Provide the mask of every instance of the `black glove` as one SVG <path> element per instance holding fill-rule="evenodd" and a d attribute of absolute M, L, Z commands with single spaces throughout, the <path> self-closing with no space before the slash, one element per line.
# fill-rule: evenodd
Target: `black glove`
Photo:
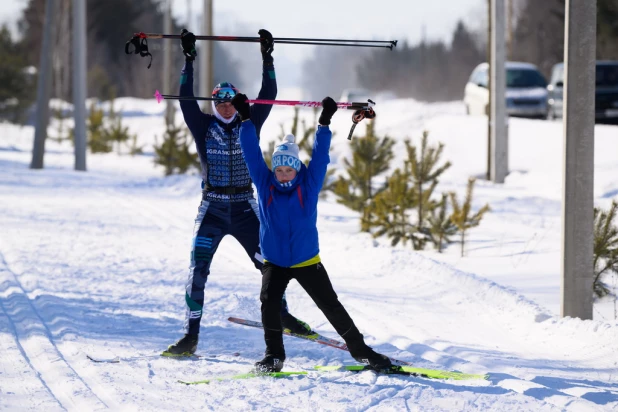
<path fill-rule="evenodd" d="M 268 31 L 264 29 L 260 29 L 258 33 L 260 37 L 261 52 L 263 61 L 271 63 L 273 62 L 272 53 L 274 49 L 274 42 L 272 34 Z"/>
<path fill-rule="evenodd" d="M 183 53 L 186 57 L 186 61 L 193 61 L 197 55 L 196 48 L 195 49 L 196 38 L 194 34 L 190 32 L 186 29 L 182 29 L 180 36 L 181 36 L 181 42 Z"/>
<path fill-rule="evenodd" d="M 338 109 L 337 104 L 331 97 L 325 97 L 322 101 L 322 105 L 323 109 L 319 118 L 319 124 L 325 126 L 330 125 L 330 121 L 332 117 L 337 110 Z"/>
<path fill-rule="evenodd" d="M 231 101 L 231 103 L 238 113 L 242 121 L 250 119 L 250 106 L 248 102 L 247 95 L 240 93 L 235 95 Z"/>

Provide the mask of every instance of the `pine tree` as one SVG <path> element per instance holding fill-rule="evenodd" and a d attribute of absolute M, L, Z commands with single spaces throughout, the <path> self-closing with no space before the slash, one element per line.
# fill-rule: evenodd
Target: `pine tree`
<path fill-rule="evenodd" d="M 355 139 L 351 142 L 352 160 L 344 159 L 344 163 L 348 177 L 348 180 L 340 176 L 332 186 L 332 190 L 338 198 L 338 202 L 354 210 L 362 213 L 361 226 L 361 231 L 368 231 L 372 220 L 370 204 L 373 198 L 385 189 L 385 185 L 375 188 L 374 183 L 375 178 L 389 169 L 390 163 L 394 157 L 393 151 L 394 141 L 387 136 L 379 139 L 374 133 L 375 122 L 367 123 L 366 137 Z"/>
<path fill-rule="evenodd" d="M 439 253 L 442 253 L 443 243 L 451 243 L 450 236 L 457 234 L 457 227 L 446 213 L 448 208 L 448 195 L 443 192 L 441 201 L 437 205 L 437 207 L 432 210 L 431 215 L 428 219 L 431 239 Z"/>
<path fill-rule="evenodd" d="M 7 120 L 14 123 L 20 123 L 26 120 L 26 112 L 28 108 L 34 100 L 34 94 L 36 91 L 32 76 L 27 73 L 26 68 L 26 61 L 23 51 L 16 42 L 13 41 L 11 34 L 7 26 L 3 25 L 0 29 L 0 120 Z"/>
<path fill-rule="evenodd" d="M 122 126 L 122 115 L 114 110 L 114 99 L 110 100 L 109 119 L 109 126 L 104 129 L 105 137 L 108 141 L 117 143 L 118 154 L 120 154 L 120 149 L 121 143 L 126 142 L 131 139 L 131 135 L 129 134 L 128 127 Z"/>
<path fill-rule="evenodd" d="M 379 193 L 375 197 L 368 207 L 371 211 L 371 221 L 368 222 L 368 226 L 376 229 L 373 233 L 373 237 L 379 237 L 385 235 L 391 239 L 391 245 L 395 246 L 401 241 L 404 245 L 410 240 L 413 244 L 417 243 L 414 238 L 415 231 L 413 225 L 410 221 L 409 211 L 414 207 L 417 200 L 414 189 L 410 183 L 410 172 L 409 167 L 407 163 L 403 170 L 397 169 L 389 178 L 387 182 L 387 188 Z"/>
<path fill-rule="evenodd" d="M 156 142 L 155 151 L 155 163 L 164 166 L 165 170 L 165 175 L 168 176 L 176 172 L 180 174 L 186 173 L 190 167 L 199 167 L 199 162 L 197 153 L 191 153 L 191 143 L 186 130 L 180 126 L 176 126 L 173 120 L 170 121 L 166 116 L 166 129 L 163 142 L 160 146 Z M 169 116 L 173 119 L 175 116 Z"/>
<path fill-rule="evenodd" d="M 603 211 L 598 208 L 594 207 L 594 242 L 593 251 L 594 273 L 595 275 L 593 285 L 594 293 L 599 297 L 607 296 L 611 292 L 602 280 L 603 276 L 612 272 L 618 275 L 618 228 L 613 224 L 618 210 L 618 203 L 613 200 L 609 211 Z"/>
<path fill-rule="evenodd" d="M 129 154 L 133 156 L 140 154 L 141 154 L 145 153 L 143 152 L 144 146 L 138 146 L 137 141 L 137 135 L 132 135 L 131 137 L 131 141 L 129 147 Z"/>
<path fill-rule="evenodd" d="M 470 216 L 471 209 L 473 190 L 475 179 L 469 177 L 466 195 L 464 202 L 460 205 L 457 200 L 457 195 L 453 192 L 450 193 L 451 202 L 453 207 L 453 212 L 450 218 L 459 230 L 461 237 L 461 255 L 463 258 L 464 254 L 465 234 L 470 228 L 478 226 L 482 218 L 486 212 L 490 211 L 489 205 L 487 204 L 474 214 Z"/>
<path fill-rule="evenodd" d="M 56 120 L 56 135 L 53 137 L 48 137 L 53 141 L 60 143 L 66 140 L 71 140 L 71 129 L 67 128 L 65 121 L 70 117 L 67 110 L 62 107 L 57 107 L 55 108 L 51 108 L 51 112 L 52 118 Z"/>
<path fill-rule="evenodd" d="M 105 130 L 104 123 L 104 113 L 102 109 L 97 109 L 95 103 L 92 103 L 90 107 L 88 120 L 87 121 L 87 127 L 88 145 L 92 153 L 108 153 L 112 151 L 112 144 L 108 137 L 108 135 Z M 74 128 L 71 131 L 71 140 L 74 140 Z"/>
<path fill-rule="evenodd" d="M 417 195 L 418 200 L 417 211 L 417 230 L 422 233 L 427 232 L 424 223 L 425 218 L 436 206 L 436 202 L 431 200 L 433 192 L 438 183 L 438 177 L 452 165 L 448 161 L 438 168 L 438 164 L 443 151 L 444 146 L 441 142 L 437 147 L 428 147 L 427 143 L 429 131 L 424 131 L 421 142 L 420 154 L 417 147 L 407 140 L 405 143 L 408 156 L 408 162 L 410 162 L 413 182 Z"/>

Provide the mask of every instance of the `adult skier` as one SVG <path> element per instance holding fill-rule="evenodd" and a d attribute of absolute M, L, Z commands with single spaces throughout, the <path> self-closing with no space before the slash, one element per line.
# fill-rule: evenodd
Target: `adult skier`
<path fill-rule="evenodd" d="M 180 106 L 186 123 L 194 138 L 201 166 L 203 193 L 195 222 L 192 245 L 190 270 L 186 287 L 186 317 L 184 325 L 184 336 L 162 353 L 166 356 L 188 356 L 196 351 L 201 318 L 203 314 L 204 291 L 213 258 L 223 237 L 229 234 L 239 241 L 258 270 L 262 268 L 262 255 L 260 250 L 258 207 L 253 192 L 251 179 L 240 148 L 239 135 L 241 120 L 231 103 L 212 101 L 213 115 L 203 113 L 196 100 L 180 100 Z M 277 87 L 272 55 L 274 44 L 271 33 L 263 29 L 258 32 L 263 63 L 262 85 L 257 99 L 276 99 Z M 193 96 L 193 62 L 197 54 L 195 48 L 196 39 L 194 34 L 183 29 L 181 33 L 181 43 L 186 62 L 181 72 L 180 96 Z M 292 332 L 306 335 L 314 333 L 308 325 L 289 314 L 284 295 L 281 299 L 280 322 Z M 261 127 L 271 111 L 272 105 L 255 105 L 248 115 L 252 118 L 256 128 L 256 145 Z M 216 84 L 211 97 L 231 99 L 238 93 L 238 89 L 228 82 Z"/>
<path fill-rule="evenodd" d="M 390 358 L 376 352 L 365 343 L 362 335 L 345 309 L 338 299 L 319 255 L 318 231 L 316 226 L 318 197 L 326 174 L 332 133 L 329 128 L 331 118 L 338 108 L 333 98 L 327 97 L 322 101 L 323 108 L 320 116 L 310 163 L 306 167 L 299 159 L 299 150 L 293 135 L 287 135 L 275 149 L 272 158 L 272 171 L 267 167 L 260 149 L 250 107 L 244 94 L 238 94 L 231 100 L 242 120 L 240 131 L 240 143 L 251 177 L 255 183 L 258 192 L 261 227 L 260 238 L 265 263 L 262 267 L 261 309 L 266 349 L 264 358 L 254 364 L 257 372 L 278 372 L 282 369 L 285 358 L 280 315 L 281 299 L 291 279 L 295 279 L 309 295 L 346 343 L 352 358 L 377 370 L 389 368 L 391 364 Z"/>

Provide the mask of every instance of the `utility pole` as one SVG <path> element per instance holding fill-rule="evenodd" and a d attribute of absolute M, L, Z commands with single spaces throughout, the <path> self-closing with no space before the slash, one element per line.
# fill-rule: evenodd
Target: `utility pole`
<path fill-rule="evenodd" d="M 505 62 L 506 58 L 505 35 L 506 24 L 505 0 L 492 0 L 492 30 L 491 43 L 492 59 L 490 63 L 491 83 L 490 99 L 491 113 L 490 127 L 491 131 L 491 144 L 490 179 L 495 183 L 503 183 L 508 173 L 508 137 L 506 103 L 506 71 Z"/>
<path fill-rule="evenodd" d="M 513 60 L 513 21 L 514 17 L 513 15 L 514 11 L 513 0 L 507 0 L 507 60 Z"/>
<path fill-rule="evenodd" d="M 163 39 L 163 75 L 162 90 L 171 90 L 171 68 L 172 64 L 171 41 L 168 39 Z M 171 0 L 166 0 L 163 4 L 164 30 L 163 28 L 164 33 L 172 33 L 171 3 Z M 168 124 L 173 124 L 174 121 L 173 116 L 173 107 L 171 101 L 167 100 L 166 105 L 165 117 Z"/>
<path fill-rule="evenodd" d="M 82 171 L 86 171 L 86 108 L 85 108 L 87 93 L 86 70 L 86 0 L 73 0 L 73 86 L 74 124 L 75 165 L 75 170 Z"/>
<path fill-rule="evenodd" d="M 562 216 L 562 245 L 561 268 L 562 273 L 561 294 L 561 316 L 577 317 L 583 319 L 593 319 L 593 282 L 594 276 L 593 257 L 594 161 L 594 143 L 596 52 L 596 26 L 597 0 L 567 0 L 565 14 L 565 37 L 564 111 L 563 134 L 564 146 Z"/>
<path fill-rule="evenodd" d="M 192 8 L 192 0 L 187 0 L 187 11 L 186 28 L 190 31 L 192 31 L 191 26 L 192 28 L 192 15 L 193 17 Z"/>
<path fill-rule="evenodd" d="M 205 41 L 200 45 L 199 58 L 199 63 L 198 67 L 199 71 L 199 96 L 210 96 L 213 85 L 213 41 Z M 204 35 L 213 36 L 213 0 L 203 0 L 203 31 Z M 211 113 L 211 103 L 207 101 L 203 104 L 202 109 L 204 112 Z"/>
<path fill-rule="evenodd" d="M 487 166 L 486 179 L 491 180 L 491 170 L 492 148 L 492 115 L 490 107 L 491 107 L 491 96 L 488 109 L 486 113 L 488 121 L 487 126 Z M 492 38 L 492 0 L 487 0 L 487 61 L 489 65 L 493 61 L 492 54 L 491 40 Z M 492 85 L 491 75 L 488 74 L 487 90 L 490 97 L 491 95 Z"/>
<path fill-rule="evenodd" d="M 51 89 L 51 81 L 50 77 L 51 73 L 52 53 L 52 34 L 55 33 L 55 0 L 46 0 L 45 17 L 38 73 L 36 122 L 31 164 L 29 168 L 36 169 L 42 169 L 44 162 L 45 142 L 47 135 L 47 129 L 49 118 L 49 101 Z"/>

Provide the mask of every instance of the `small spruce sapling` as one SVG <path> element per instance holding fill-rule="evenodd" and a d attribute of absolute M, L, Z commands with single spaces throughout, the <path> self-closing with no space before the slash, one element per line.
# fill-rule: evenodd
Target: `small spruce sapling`
<path fill-rule="evenodd" d="M 614 275 L 618 275 L 618 229 L 615 225 L 614 220 L 618 210 L 618 203 L 613 200 L 609 210 L 605 211 L 595 207 L 594 210 L 594 240 L 593 249 L 594 277 L 593 288 L 594 292 L 597 297 L 603 297 L 609 295 L 610 291 L 607 285 L 603 282 L 603 278 L 613 272 Z"/>
<path fill-rule="evenodd" d="M 471 211 L 473 191 L 475 180 L 474 178 L 469 178 L 467 188 L 466 196 L 464 201 L 461 205 L 457 202 L 457 194 L 451 191 L 450 195 L 453 211 L 451 219 L 458 229 L 461 237 L 461 255 L 463 258 L 466 236 L 466 232 L 471 228 L 478 226 L 485 213 L 491 210 L 488 203 L 475 213 L 471 215 Z"/>

